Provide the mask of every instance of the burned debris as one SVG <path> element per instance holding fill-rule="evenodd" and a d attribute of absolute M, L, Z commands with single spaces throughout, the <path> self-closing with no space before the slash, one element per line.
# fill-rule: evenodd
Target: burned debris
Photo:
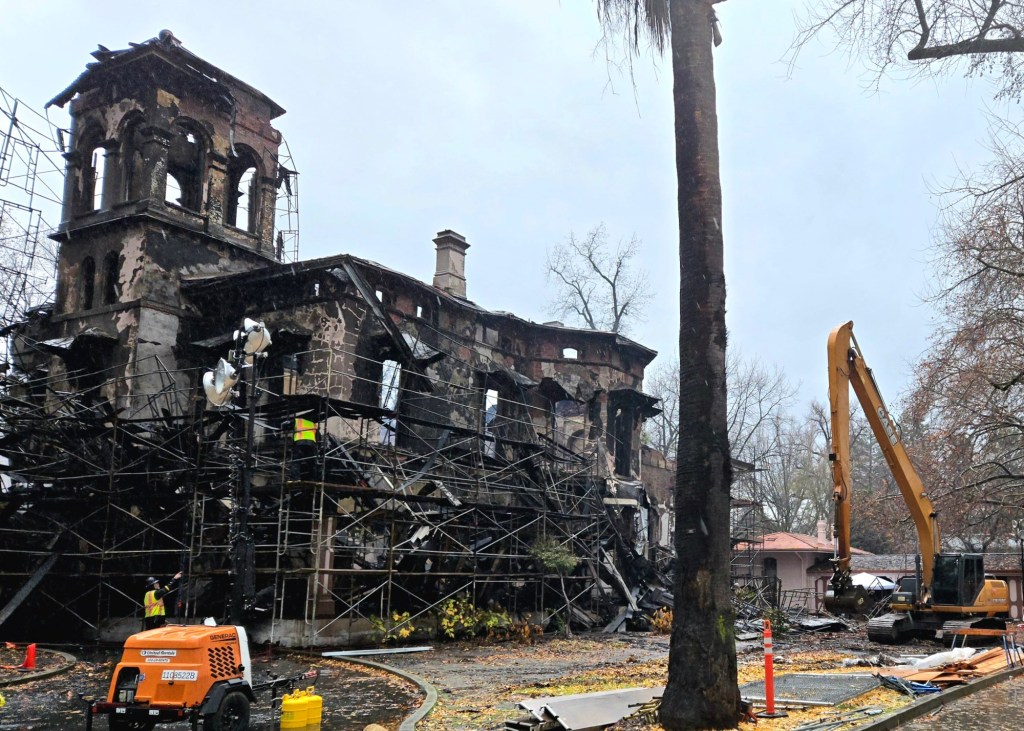
<path fill-rule="evenodd" d="M 666 502 L 649 493 L 641 463 L 641 427 L 658 406 L 640 387 L 654 351 L 617 334 L 536 323 L 482 308 L 467 298 L 465 263 L 469 242 L 453 230 L 436 235 L 436 276 L 430 284 L 350 254 L 295 262 L 274 219 L 291 206 L 296 177 L 273 122 L 284 110 L 262 93 L 188 51 L 165 30 L 158 37 L 119 51 L 97 50 L 94 63 L 50 104 L 69 105 L 72 118 L 54 299 L 8 328 L 9 353 L 0 406 L 4 484 L 0 508 L 0 589 L 7 627 L 45 624 L 107 636 L 136 629 L 143 578 L 184 571 L 186 578 L 171 614 L 183 619 L 226 615 L 231 594 L 241 595 L 256 637 L 288 644 L 340 644 L 375 640 L 375 619 L 399 616 L 424 627 L 439 606 L 455 598 L 544 622 L 552 617 L 577 626 L 604 627 L 635 610 L 670 603 L 665 576 Z M 248 367 L 238 394 L 215 408 L 205 398 L 202 376 L 230 351 L 242 317 L 264 321 L 274 345 Z M 568 574 L 543 565 L 533 548 L 546 540 L 576 559 Z"/>

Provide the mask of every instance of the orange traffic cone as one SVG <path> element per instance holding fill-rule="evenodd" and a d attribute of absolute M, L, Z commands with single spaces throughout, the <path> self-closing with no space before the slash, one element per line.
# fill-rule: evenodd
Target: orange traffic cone
<path fill-rule="evenodd" d="M 18 670 L 33 670 L 36 666 L 36 643 L 32 643 L 27 646 L 24 662 L 19 666 Z"/>

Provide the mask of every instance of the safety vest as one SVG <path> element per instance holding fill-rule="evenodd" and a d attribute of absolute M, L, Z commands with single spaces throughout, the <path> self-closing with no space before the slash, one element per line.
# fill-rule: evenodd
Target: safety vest
<path fill-rule="evenodd" d="M 293 440 L 296 442 L 303 441 L 316 441 L 316 426 L 313 421 L 305 419 L 297 418 L 295 420 Z"/>
<path fill-rule="evenodd" d="M 144 599 L 145 617 L 166 616 L 166 609 L 162 598 L 157 598 L 155 589 L 146 593 Z"/>

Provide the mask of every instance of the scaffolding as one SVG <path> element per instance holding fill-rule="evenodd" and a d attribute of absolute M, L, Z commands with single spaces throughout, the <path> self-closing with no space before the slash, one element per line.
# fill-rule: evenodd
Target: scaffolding
<path fill-rule="evenodd" d="M 62 329 L 47 324 L 56 260 L 48 211 L 62 204 L 64 131 L 0 91 L 0 231 L 4 342 L 0 381 L 0 617 L 7 631 L 22 625 L 72 633 L 85 626 L 99 636 L 118 622 L 137 622 L 145 577 L 186 574 L 170 614 L 184 620 L 228 615 L 229 598 L 241 591 L 249 620 L 267 640 L 313 645 L 372 640 L 373 628 L 395 616 L 422 626 L 444 604 L 455 599 L 541 623 L 556 615 L 563 623 L 592 628 L 623 612 L 641 613 L 646 593 L 666 596 L 666 577 L 652 565 L 644 489 L 628 467 L 609 463 L 609 444 L 618 459 L 634 446 L 620 444 L 624 434 L 589 421 L 590 396 L 571 397 L 560 385 L 542 396 L 502 358 L 489 359 L 481 342 L 440 329 L 427 306 L 413 318 L 434 345 L 408 341 L 347 257 L 325 267 L 314 287 L 340 287 L 361 316 L 351 348 L 291 350 L 286 356 L 312 364 L 308 369 L 248 370 L 254 382 L 229 406 L 211 409 L 202 394 L 203 365 L 224 340 L 180 341 L 132 351 L 127 362 L 112 363 L 127 345 L 97 326 Z M 307 284 L 299 254 L 298 176 L 287 146 L 282 143 L 277 162 L 274 247 L 276 264 L 255 275 L 289 277 L 297 292 Z M 458 366 L 462 379 L 441 379 L 421 366 L 421 348 Z M 224 281 L 183 282 L 180 296 L 211 300 L 223 294 Z M 297 418 L 317 424 L 316 453 L 301 455 L 293 433 Z M 576 560 L 571 572 L 545 565 L 536 548 L 547 541 Z M 207 337 L 223 315 L 222 304 L 191 302 Z M 359 349 L 379 339 L 389 342 L 386 356 Z M 101 191 L 99 159 L 91 167 L 91 190 Z M 624 399 L 617 409 L 641 413 L 636 403 Z M 639 444 L 639 415 L 629 428 Z M 137 319 L 133 336 L 147 340 Z M 246 295 L 235 293 L 240 312 Z"/>
<path fill-rule="evenodd" d="M 275 201 L 275 245 L 277 261 L 284 263 L 299 261 L 299 175 L 289 147 L 286 141 L 282 136 L 277 163 L 277 193 Z"/>
<path fill-rule="evenodd" d="M 756 469 L 738 473 L 730 513 L 732 552 L 730 568 L 732 584 L 736 592 L 744 597 L 744 601 L 759 606 L 779 606 L 779 585 L 776 578 L 767 575 L 762 554 L 766 529 L 766 521 Z"/>
<path fill-rule="evenodd" d="M 416 403 L 420 392 L 405 390 L 391 407 L 326 398 L 331 380 L 353 377 L 336 363 L 362 357 L 339 350 L 301 354 L 331 365 L 318 373 L 309 392 L 294 394 L 286 375 L 258 379 L 250 525 L 255 570 L 251 619 L 260 622 L 267 640 L 315 645 L 370 639 L 381 618 L 396 616 L 420 625 L 444 603 L 456 598 L 541 623 L 552 615 L 591 628 L 624 606 L 636 607 L 635 589 L 666 585 L 636 568 L 644 522 L 639 516 L 605 504 L 594 450 L 574 450 L 548 417 L 521 403 L 498 420 L 487 413 L 484 390 L 434 380 L 429 403 L 465 413 L 478 428 L 443 426 L 435 407 Z M 245 458 L 248 417 L 244 404 L 222 410 L 207 410 L 195 385 L 201 374 L 193 369 L 170 371 L 155 357 L 136 365 L 150 392 L 108 370 L 73 375 L 87 390 L 67 390 L 64 375 L 33 379 L 9 372 L 0 409 L 7 430 L 2 449 L 12 464 L 0 524 L 0 554 L 6 582 L 25 582 L 56 553 L 60 555 L 26 609 L 36 621 L 69 613 L 98 633 L 110 618 L 137 616 L 143 577 L 185 571 L 187 578 L 171 613 L 188 620 L 211 614 L 225 617 L 234 580 L 231 550 L 238 533 L 239 473 Z M 575 570 L 563 576 L 541 565 L 533 551 L 540 536 L 557 543 L 579 561 Z M 319 425 L 317 454 L 305 464 L 295 458 L 290 423 L 305 417 Z M 416 435 L 429 425 L 438 436 L 431 444 Z M 529 429 L 532 439 L 510 438 Z M 386 361 L 369 364 L 386 373 Z"/>
<path fill-rule="evenodd" d="M 53 125 L 48 118 L 36 112 L 0 87 L 0 327 L 5 327 L 19 320 L 32 308 L 46 301 L 52 296 L 55 279 L 56 251 L 48 236 L 53 231 L 53 220 L 59 210 L 63 187 L 62 130 Z"/>

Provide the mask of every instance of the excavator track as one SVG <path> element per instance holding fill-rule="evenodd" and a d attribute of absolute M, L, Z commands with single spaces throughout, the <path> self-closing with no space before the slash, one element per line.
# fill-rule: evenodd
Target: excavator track
<path fill-rule="evenodd" d="M 914 633 L 913 621 L 908 615 L 899 613 L 888 613 L 871 619 L 868 623 L 867 632 L 869 640 L 883 644 L 900 644 L 910 639 Z"/>
<path fill-rule="evenodd" d="M 941 641 L 947 646 L 952 646 L 955 630 L 960 629 L 1005 629 L 1007 618 L 981 616 L 963 619 L 949 620 L 943 623 L 941 627 L 942 634 Z M 991 638 L 980 639 L 968 637 L 965 644 L 969 646 L 976 646 L 990 644 Z"/>

